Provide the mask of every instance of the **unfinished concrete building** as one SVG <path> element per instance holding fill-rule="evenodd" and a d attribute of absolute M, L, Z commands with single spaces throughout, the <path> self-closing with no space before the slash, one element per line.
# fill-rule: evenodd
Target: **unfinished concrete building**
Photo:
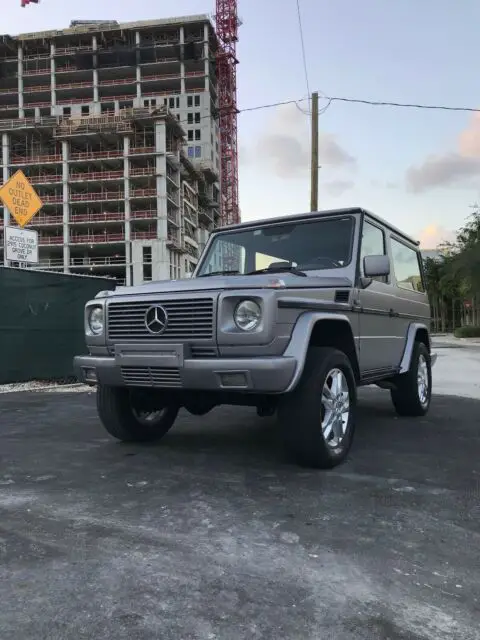
<path fill-rule="evenodd" d="M 214 57 L 217 44 L 213 26 L 206 15 L 126 24 L 76 24 L 67 30 L 0 37 L 0 133 L 2 137 L 2 169 L 4 182 L 19 168 L 30 178 L 45 205 L 27 227 L 39 230 L 40 268 L 112 276 L 129 285 L 153 279 L 178 278 L 192 269 L 211 229 L 217 224 L 219 215 L 219 133 L 215 117 L 217 102 Z M 1 226 L 13 223 L 6 208 L 0 218 Z"/>

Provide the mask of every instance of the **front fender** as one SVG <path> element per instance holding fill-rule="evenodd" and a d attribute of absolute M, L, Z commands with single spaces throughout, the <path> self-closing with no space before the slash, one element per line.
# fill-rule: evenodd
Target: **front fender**
<path fill-rule="evenodd" d="M 302 376 L 304 369 L 312 332 L 315 325 L 320 321 L 331 321 L 346 322 L 350 327 L 350 322 L 346 315 L 338 313 L 310 312 L 306 312 L 299 317 L 296 323 L 288 346 L 284 353 L 284 357 L 291 357 L 296 359 L 298 364 L 293 377 L 285 392 L 290 392 L 296 387 Z"/>

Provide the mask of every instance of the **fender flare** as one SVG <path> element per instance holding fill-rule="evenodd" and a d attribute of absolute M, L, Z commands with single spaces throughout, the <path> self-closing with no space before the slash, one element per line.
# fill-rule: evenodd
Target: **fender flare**
<path fill-rule="evenodd" d="M 299 317 L 296 323 L 288 346 L 284 353 L 284 357 L 297 359 L 297 366 L 294 375 L 285 392 L 290 392 L 296 387 L 302 375 L 304 369 L 311 336 L 314 327 L 318 322 L 325 321 L 336 321 L 346 323 L 351 328 L 351 324 L 346 314 L 318 312 L 306 312 Z M 355 352 L 356 350 L 355 338 L 352 331 L 352 336 L 354 340 Z"/>
<path fill-rule="evenodd" d="M 420 323 L 411 323 L 408 328 L 405 346 L 400 365 L 399 373 L 402 374 L 408 372 L 410 368 L 410 364 L 417 333 L 420 330 L 425 330 L 429 337 L 429 331 L 427 325 Z M 426 346 L 430 352 L 431 350 L 430 337 Z"/>

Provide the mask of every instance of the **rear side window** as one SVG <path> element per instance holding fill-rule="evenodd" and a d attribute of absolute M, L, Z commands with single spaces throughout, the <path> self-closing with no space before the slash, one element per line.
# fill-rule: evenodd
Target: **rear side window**
<path fill-rule="evenodd" d="M 391 237 L 391 248 L 393 264 L 393 268 L 395 275 L 398 287 L 423 293 L 425 291 L 420 266 L 418 252 L 395 239 Z"/>

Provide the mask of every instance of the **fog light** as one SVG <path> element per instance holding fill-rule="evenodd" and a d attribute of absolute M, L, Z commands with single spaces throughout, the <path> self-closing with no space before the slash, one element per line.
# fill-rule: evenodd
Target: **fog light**
<path fill-rule="evenodd" d="M 83 368 L 84 382 L 87 384 L 96 384 L 98 380 L 97 379 L 96 369 L 94 368 Z"/>
<path fill-rule="evenodd" d="M 246 373 L 240 372 L 230 372 L 228 373 L 221 373 L 220 378 L 222 387 L 227 387 L 236 388 L 240 387 L 244 388 L 248 386 Z"/>

